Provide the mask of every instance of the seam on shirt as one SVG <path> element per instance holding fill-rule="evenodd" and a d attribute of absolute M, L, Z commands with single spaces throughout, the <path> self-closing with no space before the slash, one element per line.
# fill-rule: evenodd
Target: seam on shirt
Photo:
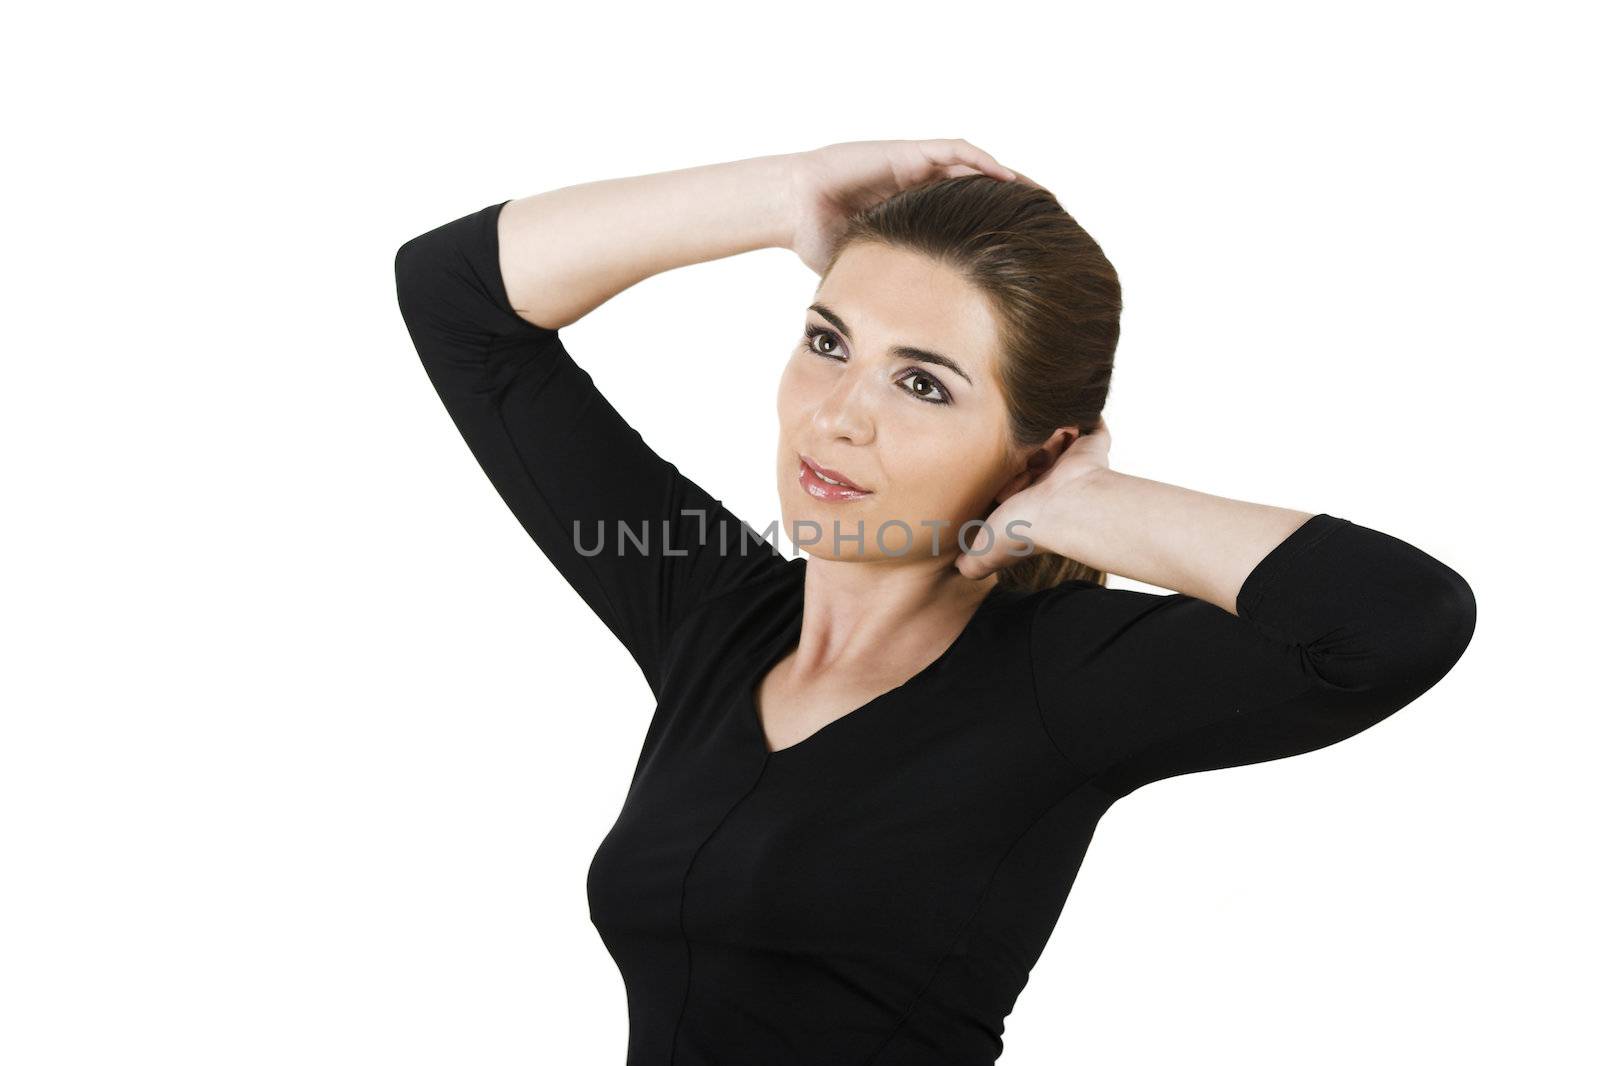
<path fill-rule="evenodd" d="M 541 356 L 561 340 L 558 330 L 537 327 L 516 315 L 510 304 L 497 269 L 488 279 L 480 277 L 475 269 L 472 255 L 452 238 L 442 242 L 446 250 L 461 260 L 470 274 L 476 278 L 492 304 L 500 310 L 511 313 L 522 325 L 539 332 L 532 335 L 520 334 L 502 336 L 491 333 L 486 341 L 474 340 L 469 344 L 482 358 L 482 370 L 486 381 L 493 381 L 496 347 L 514 337 L 518 346 L 534 341 Z M 506 382 L 496 382 L 485 400 L 492 408 L 494 425 L 501 433 L 509 452 L 515 459 L 533 496 L 555 526 L 561 527 L 560 516 L 551 505 L 506 421 L 504 398 L 508 388 L 526 385 L 519 375 Z M 487 227 L 488 245 L 498 268 L 498 217 L 507 200 L 483 209 L 471 216 Z M 577 557 L 611 617 L 621 624 L 624 618 L 607 592 L 600 575 L 580 552 Z M 627 651 L 644 672 L 653 692 L 658 688 L 659 682 L 635 651 L 637 635 L 630 639 L 620 637 Z M 553 363 L 544 370 L 546 380 L 539 383 L 540 389 L 548 385 L 548 379 L 560 369 Z M 426 371 L 432 356 L 422 351 L 422 360 Z M 458 329 L 458 322 L 447 320 L 443 324 Z M 537 357 L 523 362 L 524 366 L 536 361 Z M 580 600 L 584 599 L 580 590 L 574 589 Z M 554 559 L 550 563 L 560 573 Z"/>
<path fill-rule="evenodd" d="M 927 996 L 943 966 L 981 912 L 998 877 L 1015 849 L 1034 829 L 1060 806 L 1086 788 L 1094 788 L 1111 797 L 1090 780 L 1081 780 L 1049 804 L 1022 830 L 1015 836 L 993 868 L 969 914 L 964 920 L 942 955 L 931 969 L 923 986 L 878 1046 L 861 1065 L 870 1066 L 886 1051 Z"/>
<path fill-rule="evenodd" d="M 726 809 L 723 815 L 697 846 L 685 867 L 680 883 L 680 902 L 678 916 L 680 936 L 685 947 L 686 968 L 682 1001 L 669 1046 L 668 1066 L 675 1064 L 679 1032 L 689 1004 L 692 985 L 692 947 L 684 923 L 684 910 L 688 877 L 700 853 L 731 815 L 756 789 L 762 779 L 771 760 L 769 756 L 763 760 L 755 779 L 744 793 Z"/>
<path fill-rule="evenodd" d="M 541 489 L 534 473 L 505 420 L 503 390 L 497 389 L 492 398 L 495 424 L 502 433 L 510 453 L 514 455 L 532 493 L 554 526 L 561 527 L 561 518 Z M 581 553 L 575 553 L 585 571 L 590 575 L 592 587 L 597 591 L 611 618 L 625 628 L 624 615 L 618 611 L 606 588 L 602 577 Z M 661 663 L 656 663 L 653 669 L 639 661 L 638 638 L 636 633 L 629 638 L 623 638 L 624 647 L 645 672 L 652 691 L 659 690 Z M 583 599 L 580 590 L 574 589 L 579 595 Z"/>
<path fill-rule="evenodd" d="M 652 692 L 659 698 L 666 665 L 681 636 L 687 629 L 686 622 L 701 610 L 731 594 L 752 589 L 767 581 L 774 581 L 780 576 L 787 573 L 787 563 L 779 562 L 777 572 L 752 583 L 737 585 L 700 602 L 683 615 L 658 653 L 659 657 L 652 670 L 639 661 L 639 653 L 635 653 L 634 648 L 638 643 L 638 634 L 623 640 L 625 648 L 645 672 Z M 496 424 L 523 473 L 529 487 L 549 518 L 556 526 L 561 526 L 561 517 L 540 488 L 537 478 L 506 422 L 504 403 L 504 388 L 495 389 L 492 399 Z M 610 615 L 621 624 L 625 616 L 621 613 L 607 591 L 602 576 L 581 552 L 576 557 L 581 560 Z M 558 334 L 553 332 L 541 347 L 542 351 L 557 342 Z M 676 479 L 684 478 L 680 470 L 668 461 Z M 493 346 L 492 342 L 483 348 L 486 359 Z M 559 372 L 559 366 L 547 371 L 547 377 Z M 566 358 L 574 366 L 583 369 L 567 354 Z M 716 503 L 726 511 L 725 506 L 718 499 Z M 545 387 L 549 382 L 543 382 L 539 387 Z M 649 650 L 640 649 L 647 655 Z"/>
<path fill-rule="evenodd" d="M 1026 643 L 1033 700 L 1040 727 L 1050 745 L 1071 771 L 1083 778 L 1093 777 L 1063 751 L 1049 728 L 1045 715 L 1043 701 L 1040 695 L 1036 666 L 1036 658 L 1034 649 L 1036 618 L 1047 596 L 1040 596 L 1038 601 L 1029 613 L 1025 639 Z"/>
<path fill-rule="evenodd" d="M 492 270 L 489 277 L 480 281 L 491 301 L 501 310 L 509 313 L 522 325 L 541 332 L 527 339 L 538 340 L 538 349 L 542 354 L 558 344 L 564 346 L 559 330 L 536 326 L 517 315 L 509 300 L 499 269 L 499 246 L 498 223 L 500 214 L 510 199 L 489 206 L 475 213 L 488 236 L 483 246 L 491 253 Z M 511 454 L 515 456 L 530 489 L 554 526 L 562 527 L 561 517 L 543 492 L 536 476 L 506 421 L 504 400 L 507 389 L 524 383 L 517 379 L 495 387 L 491 395 L 496 425 L 501 432 Z M 603 577 L 581 553 L 575 553 L 612 618 L 621 626 L 626 615 L 621 613 L 607 591 Z M 651 668 L 639 661 L 638 634 L 623 640 L 625 648 L 646 674 L 650 688 L 659 697 L 662 663 L 657 661 Z M 501 338 L 495 337 L 481 347 L 485 369 L 492 368 L 494 349 Z M 558 359 L 553 357 L 539 388 L 548 387 L 550 378 L 559 372 Z M 473 261 L 458 245 L 454 248 L 471 267 Z"/>
<path fill-rule="evenodd" d="M 504 312 L 512 316 L 523 329 L 537 331 L 544 347 L 558 343 L 569 362 L 583 372 L 583 367 L 567 352 L 558 328 L 540 326 L 522 317 L 511 304 L 499 266 L 500 253 L 499 220 L 504 208 L 512 200 L 508 199 L 488 205 L 474 214 L 483 229 L 482 245 L 490 252 L 487 276 L 479 279 L 491 302 Z M 666 666 L 690 620 L 703 609 L 732 593 L 753 589 L 787 571 L 786 563 L 780 562 L 777 574 L 751 583 L 737 585 L 700 602 L 683 614 L 659 651 L 659 659 L 655 667 L 658 676 L 648 679 L 653 693 L 660 699 L 659 685 L 664 678 Z M 497 421 L 532 488 L 550 518 L 560 519 L 540 489 L 532 471 L 515 442 L 504 419 L 503 390 L 497 390 L 494 399 Z M 599 574 L 587 561 L 588 557 L 579 555 L 613 618 L 622 618 L 604 587 Z M 675 490 L 687 481 L 679 467 L 670 460 L 664 460 L 673 472 Z M 713 498 L 715 503 L 737 524 L 741 520 L 727 509 L 722 500 Z M 473 261 L 457 244 L 453 248 L 472 267 Z M 484 346 L 486 366 L 495 340 Z"/>

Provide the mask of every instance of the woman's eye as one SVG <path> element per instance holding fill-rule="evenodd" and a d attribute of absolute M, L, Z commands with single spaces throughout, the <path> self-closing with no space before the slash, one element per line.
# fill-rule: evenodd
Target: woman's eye
<path fill-rule="evenodd" d="M 816 354 L 829 358 L 838 358 L 833 352 L 837 351 L 839 338 L 830 330 L 809 324 L 806 329 L 807 346 Z M 819 337 L 824 338 L 833 346 L 833 351 L 818 350 L 816 342 Z"/>
<path fill-rule="evenodd" d="M 932 403 L 941 404 L 948 402 L 948 397 L 943 387 L 936 379 L 925 373 L 916 372 L 901 380 L 909 383 L 908 390 L 919 399 Z M 918 391 L 914 386 L 919 383 L 923 384 L 931 391 L 932 395 L 927 391 Z"/>
<path fill-rule="evenodd" d="M 918 370 L 906 375 L 901 383 L 911 383 L 905 389 L 921 401 L 936 404 L 947 404 L 951 401 L 949 395 L 940 381 L 928 373 Z M 843 357 L 839 355 L 840 339 L 833 331 L 822 327 L 808 324 L 805 332 L 807 349 L 814 353 L 825 358 L 843 361 Z M 830 345 L 830 349 L 819 349 L 818 343 L 819 339 Z"/>

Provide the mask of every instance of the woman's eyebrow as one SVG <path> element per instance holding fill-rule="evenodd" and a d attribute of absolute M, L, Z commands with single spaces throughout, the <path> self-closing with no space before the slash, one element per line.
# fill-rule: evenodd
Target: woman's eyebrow
<path fill-rule="evenodd" d="M 953 359 L 938 353 L 907 345 L 895 345 L 890 348 L 891 355 L 946 367 L 972 384 L 972 379 Z M 841 316 L 820 302 L 810 305 L 809 310 L 814 311 L 832 324 L 848 340 L 852 339 L 851 331 Z"/>

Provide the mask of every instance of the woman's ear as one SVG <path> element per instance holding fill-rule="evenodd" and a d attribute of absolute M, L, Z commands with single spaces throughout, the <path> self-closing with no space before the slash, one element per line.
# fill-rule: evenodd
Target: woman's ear
<path fill-rule="evenodd" d="M 1043 477 L 1077 437 L 1081 431 L 1079 426 L 1060 427 L 1045 441 L 1027 450 L 1023 468 L 1003 485 L 996 497 L 997 503 L 1026 488 Z"/>
<path fill-rule="evenodd" d="M 1042 478 L 1079 435 L 1080 426 L 1060 427 L 1044 442 L 1031 451 L 1027 459 L 1027 470 L 1035 480 Z"/>

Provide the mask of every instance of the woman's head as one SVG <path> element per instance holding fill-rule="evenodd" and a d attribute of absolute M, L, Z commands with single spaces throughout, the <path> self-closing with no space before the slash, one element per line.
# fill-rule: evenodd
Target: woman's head
<path fill-rule="evenodd" d="M 953 555 L 961 523 L 985 518 L 997 502 L 1033 481 L 1078 433 L 1093 428 L 1107 400 L 1122 303 L 1117 274 L 1097 244 L 1061 207 L 1052 194 L 1037 186 L 974 175 L 930 183 L 904 191 L 849 219 L 833 250 L 780 385 L 778 466 L 781 501 L 792 539 L 821 557 L 866 560 Z M 1031 591 L 1071 579 L 1103 582 L 1104 575 L 1077 562 L 1037 551 L 1000 571 L 1001 583 Z M 868 491 L 853 494 L 827 487 L 805 468 L 807 459 Z M 988 537 L 969 528 L 962 542 L 983 547 Z"/>

